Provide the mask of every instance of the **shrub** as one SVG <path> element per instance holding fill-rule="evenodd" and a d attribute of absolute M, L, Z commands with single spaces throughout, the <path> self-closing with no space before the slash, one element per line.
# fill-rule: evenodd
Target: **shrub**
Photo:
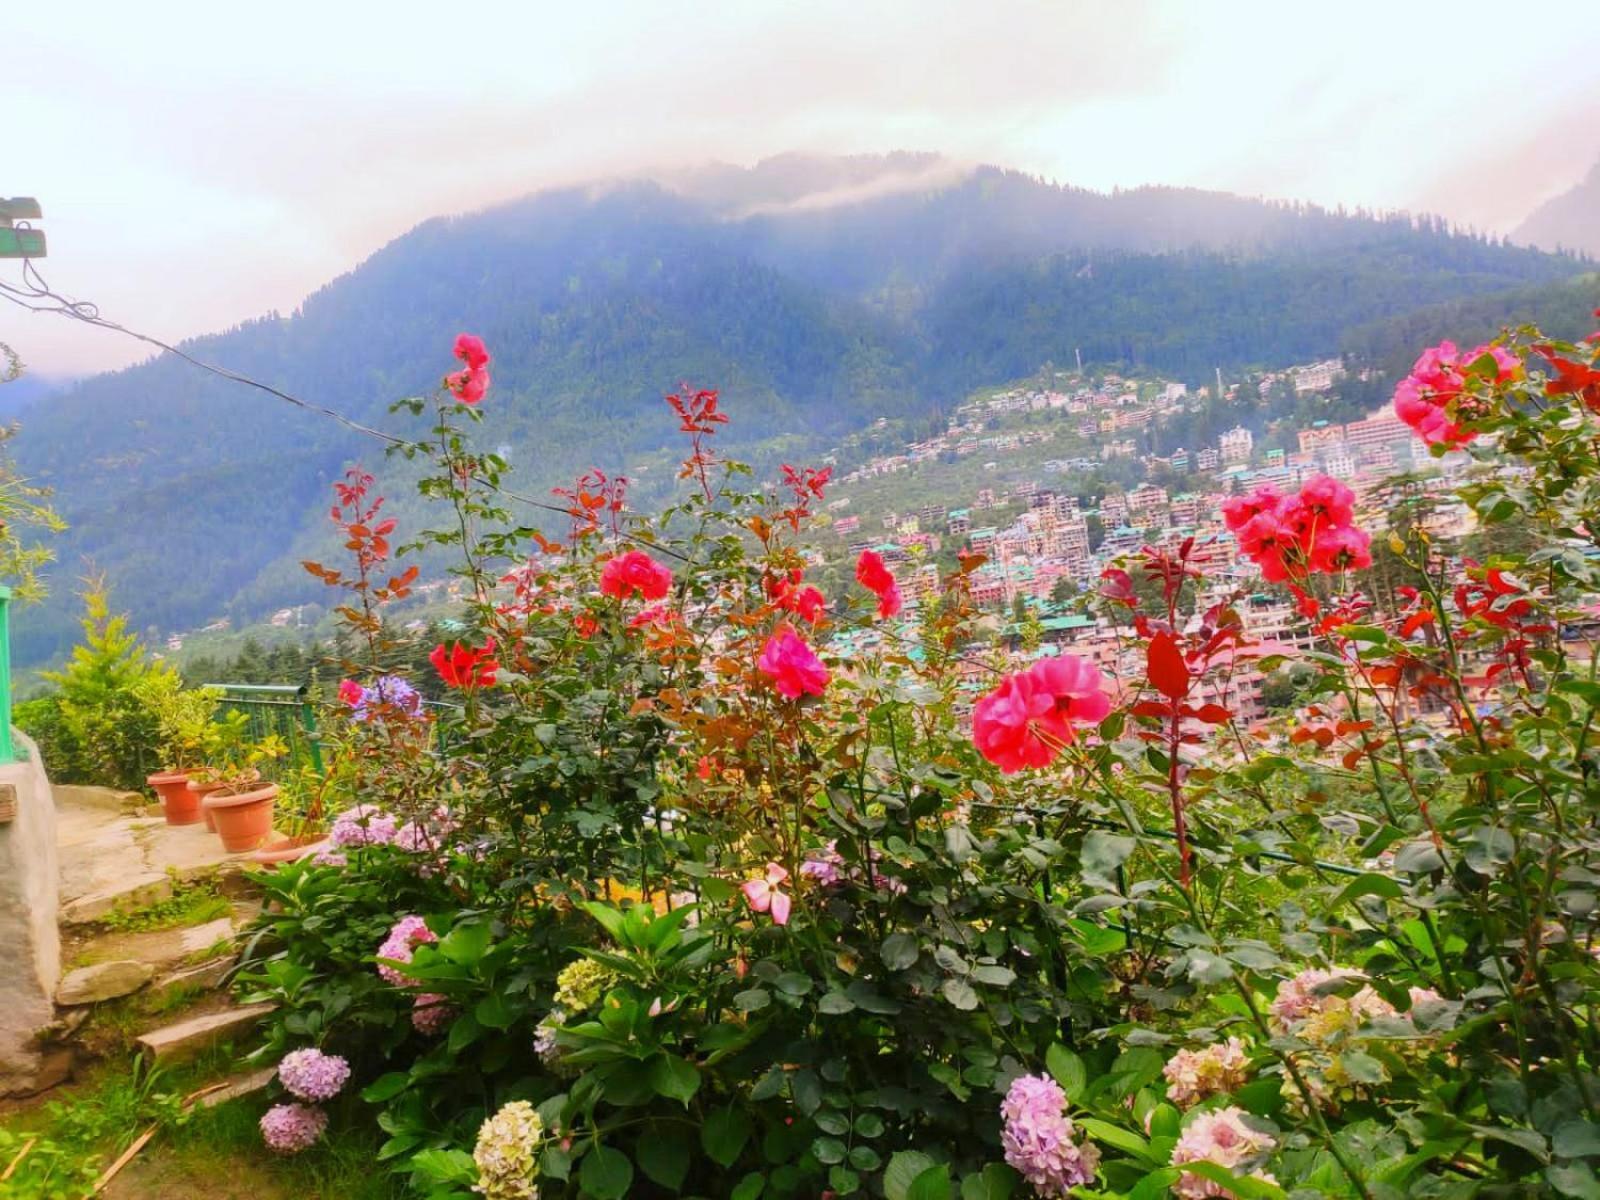
<path fill-rule="evenodd" d="M 245 979 L 277 1004 L 268 1056 L 314 1046 L 347 1061 L 388 1140 L 379 1153 L 423 1195 L 817 1197 L 1183 1196 L 1593 1194 L 1600 1147 L 1595 880 L 1600 880 L 1594 655 L 1573 655 L 1568 637 L 1600 583 L 1600 382 L 1595 345 L 1560 347 L 1526 330 L 1490 351 L 1428 355 L 1402 390 L 1404 412 L 1433 440 L 1484 456 L 1463 494 L 1483 521 L 1541 522 L 1550 535 L 1523 563 L 1455 561 L 1421 522 L 1400 524 L 1379 542 L 1408 576 L 1387 613 L 1358 590 L 1371 547 L 1350 490 L 1330 478 L 1236 499 L 1224 514 L 1240 548 L 1296 605 L 1316 648 L 1298 661 L 1252 637 L 1206 542 L 1147 547 L 1084 598 L 1126 637 L 1116 684 L 1085 660 L 1039 652 L 1017 663 L 989 641 L 970 596 L 971 554 L 910 617 L 887 564 L 863 557 L 856 591 L 831 610 L 806 577 L 802 532 L 829 484 L 827 470 L 786 468 L 776 489 L 757 489 L 713 448 L 724 415 L 712 391 L 668 398 L 689 444 L 683 498 L 653 519 L 627 511 L 624 482 L 594 472 L 562 493 L 560 539 L 528 529 L 503 508 L 502 462 L 469 446 L 476 409 L 440 397 L 423 491 L 449 509 L 447 527 L 420 540 L 457 545 L 474 624 L 432 662 L 457 704 L 429 712 L 379 683 L 383 604 L 405 592 L 363 473 L 346 480 L 336 508 L 357 573 L 312 569 L 353 596 L 345 611 L 371 653 L 368 685 L 349 680 L 326 794 L 342 807 L 331 854 L 262 877 L 270 899 Z M 1238 718 L 1236 673 L 1309 666 L 1293 719 L 1250 728 Z"/>

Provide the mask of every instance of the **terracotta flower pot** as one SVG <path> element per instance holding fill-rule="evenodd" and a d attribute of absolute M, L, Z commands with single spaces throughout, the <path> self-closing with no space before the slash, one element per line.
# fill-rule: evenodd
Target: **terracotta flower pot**
<path fill-rule="evenodd" d="M 195 795 L 195 802 L 200 811 L 207 830 L 215 831 L 216 826 L 210 809 L 206 808 L 203 803 L 204 797 L 222 788 L 221 782 L 211 782 L 207 783 L 191 780 L 187 785 L 188 790 Z"/>
<path fill-rule="evenodd" d="M 260 864 L 274 866 L 281 863 L 296 861 L 319 853 L 330 844 L 325 834 L 316 833 L 283 837 L 269 842 L 247 855 L 249 861 Z"/>
<path fill-rule="evenodd" d="M 157 794 L 161 802 L 165 819 L 169 825 L 187 825 L 197 823 L 203 819 L 199 793 L 189 790 L 187 771 L 169 771 L 155 773 L 147 777 L 147 783 Z"/>
<path fill-rule="evenodd" d="M 218 790 L 205 797 L 203 804 L 212 817 L 216 830 L 225 850 L 231 853 L 240 853 L 257 849 L 271 837 L 274 806 L 278 785 L 269 783 L 241 793 Z"/>

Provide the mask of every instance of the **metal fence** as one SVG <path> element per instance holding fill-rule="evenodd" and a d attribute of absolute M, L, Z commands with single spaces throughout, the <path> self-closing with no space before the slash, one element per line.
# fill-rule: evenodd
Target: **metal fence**
<path fill-rule="evenodd" d="M 221 695 L 219 710 L 223 715 L 236 712 L 245 715 L 249 739 L 255 741 L 274 734 L 288 746 L 288 754 L 277 762 L 268 764 L 265 772 L 268 776 L 307 767 L 321 773 L 324 766 L 316 711 L 309 685 L 291 685 L 218 684 L 213 686 Z"/>

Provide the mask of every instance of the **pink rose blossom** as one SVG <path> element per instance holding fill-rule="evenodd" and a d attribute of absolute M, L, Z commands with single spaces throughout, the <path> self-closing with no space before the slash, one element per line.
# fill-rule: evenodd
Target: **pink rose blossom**
<path fill-rule="evenodd" d="M 788 924 L 791 908 L 791 899 L 780 887 L 789 877 L 788 871 L 779 864 L 768 862 L 764 877 L 747 881 L 740 887 L 751 910 L 757 913 L 770 913 L 775 924 L 782 926 Z"/>

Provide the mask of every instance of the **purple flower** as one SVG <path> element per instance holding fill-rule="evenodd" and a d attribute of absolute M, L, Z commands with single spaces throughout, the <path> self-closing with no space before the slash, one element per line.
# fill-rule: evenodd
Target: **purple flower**
<path fill-rule="evenodd" d="M 437 936 L 428 928 L 423 917 L 409 914 L 395 924 L 377 951 L 377 958 L 410 963 L 416 945 L 437 942 Z M 419 982 L 385 962 L 380 962 L 377 967 L 379 975 L 388 982 L 399 987 L 415 986 Z"/>
<path fill-rule="evenodd" d="M 412 853 L 420 853 L 429 852 L 440 848 L 442 841 L 441 836 L 430 831 L 422 822 L 412 821 L 400 826 L 395 832 L 392 843 L 397 849 Z"/>
<path fill-rule="evenodd" d="M 1061 1088 L 1049 1077 L 1024 1075 L 1014 1080 L 1000 1108 L 1003 1121 L 1002 1142 L 1006 1162 L 1021 1173 L 1041 1197 L 1065 1197 L 1073 1187 L 1086 1185 L 1093 1180 L 1100 1153 L 1093 1144 L 1074 1142 L 1075 1127 L 1065 1114 L 1066 1098 Z"/>
<path fill-rule="evenodd" d="M 392 710 L 414 718 L 421 714 L 422 698 L 419 692 L 404 679 L 397 675 L 379 676 L 370 687 L 362 687 L 351 705 L 352 717 L 356 720 L 365 722 L 375 715 L 381 715 L 386 710 Z"/>
<path fill-rule="evenodd" d="M 290 1093 L 303 1100 L 318 1102 L 329 1100 L 339 1093 L 351 1074 L 349 1063 L 341 1056 L 325 1054 L 316 1048 L 306 1048 L 291 1052 L 282 1059 L 278 1068 L 279 1079 Z"/>
<path fill-rule="evenodd" d="M 322 1136 L 327 1126 L 327 1116 L 321 1109 L 301 1104 L 280 1104 L 272 1107 L 261 1118 L 260 1127 L 265 1144 L 275 1152 L 287 1155 L 296 1154 L 308 1148 Z"/>
<path fill-rule="evenodd" d="M 370 845 L 383 845 L 391 843 L 394 839 L 398 823 L 394 817 L 375 805 L 361 804 L 343 812 L 335 820 L 330 832 L 329 839 L 332 845 L 337 848 Z"/>
<path fill-rule="evenodd" d="M 833 886 L 843 881 L 845 861 L 837 850 L 835 841 L 829 841 L 825 847 L 809 852 L 806 859 L 799 868 L 801 876 L 815 881 L 822 886 Z"/>

